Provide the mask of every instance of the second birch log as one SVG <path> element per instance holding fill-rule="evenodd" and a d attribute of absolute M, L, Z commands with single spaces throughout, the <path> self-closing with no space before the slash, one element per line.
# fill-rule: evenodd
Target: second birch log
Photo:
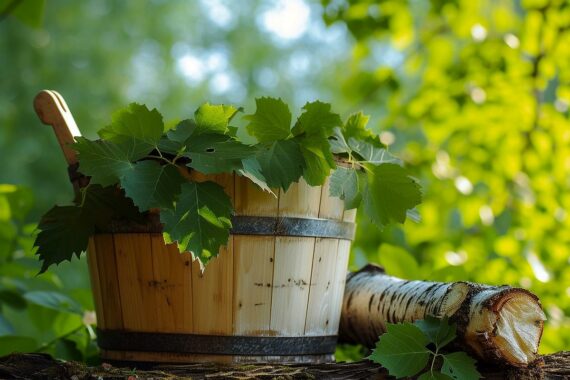
<path fill-rule="evenodd" d="M 410 322 L 424 318 L 428 315 L 439 317 L 449 316 L 450 320 L 457 323 L 458 343 L 481 359 L 510 364 L 516 366 L 526 366 L 539 358 L 537 353 L 545 318 L 538 298 L 527 290 L 508 286 L 492 286 L 463 282 L 446 283 L 423 281 L 409 281 L 387 275 L 382 268 L 374 265 L 368 265 L 359 271 L 348 275 L 344 297 L 339 335 L 341 341 L 349 343 L 359 343 L 373 348 L 381 334 L 385 332 L 387 323 Z"/>

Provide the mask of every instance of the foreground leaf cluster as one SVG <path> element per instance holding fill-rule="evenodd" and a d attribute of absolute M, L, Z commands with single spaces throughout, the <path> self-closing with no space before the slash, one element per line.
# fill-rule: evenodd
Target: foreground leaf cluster
<path fill-rule="evenodd" d="M 407 215 L 422 199 L 419 186 L 397 159 L 390 155 L 377 137 L 366 129 L 367 117 L 360 113 L 352 115 L 344 123 L 328 104 L 318 101 L 307 103 L 294 123 L 289 107 L 280 99 L 259 97 L 256 101 L 256 112 L 244 117 L 247 123 L 240 128 L 232 125 L 235 115 L 242 110 L 232 106 L 204 104 L 195 111 L 193 118 L 183 120 L 170 130 L 166 128 L 161 114 L 155 109 L 134 103 L 113 115 L 111 123 L 99 131 L 99 139 L 91 140 L 79 137 L 73 147 L 79 154 L 80 172 L 90 178 L 90 185 L 82 189 L 74 205 L 53 207 L 42 219 L 36 244 L 39 256 L 43 263 L 42 271 L 85 250 L 90 236 L 104 229 L 113 220 L 141 220 L 146 213 L 159 213 L 166 242 L 177 242 L 180 252 L 189 251 L 204 264 L 218 253 L 220 247 L 226 244 L 230 232 L 233 209 L 230 199 L 220 184 L 209 180 L 215 174 L 232 173 L 246 177 L 267 192 L 284 191 L 302 178 L 312 186 L 324 185 L 326 178 L 331 176 L 330 194 L 344 200 L 346 209 L 361 207 L 373 222 L 380 227 L 392 222 L 404 222 Z M 258 140 L 255 144 L 244 142 Z"/>
<path fill-rule="evenodd" d="M 387 324 L 387 333 L 382 335 L 369 359 L 380 364 L 388 370 L 390 375 L 400 378 L 421 374 L 417 379 L 426 380 L 430 379 L 437 380 L 477 380 L 482 377 L 475 367 L 475 361 L 464 352 L 442 353 L 442 349 L 456 338 L 456 324 L 450 323 L 447 317 L 440 319 L 428 316 L 425 320 L 419 320 L 414 323 Z M 440 360 L 441 364 L 437 366 Z"/>

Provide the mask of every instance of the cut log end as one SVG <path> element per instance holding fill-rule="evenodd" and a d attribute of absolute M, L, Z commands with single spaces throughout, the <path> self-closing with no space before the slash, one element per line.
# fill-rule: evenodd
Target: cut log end
<path fill-rule="evenodd" d="M 500 297 L 493 297 L 493 302 L 479 308 L 472 309 L 472 317 L 466 331 L 466 341 L 480 356 L 490 358 L 502 358 L 514 366 L 526 366 L 538 359 L 538 348 L 543 329 L 543 325 L 546 317 L 536 296 L 522 289 L 510 289 L 502 291 Z"/>

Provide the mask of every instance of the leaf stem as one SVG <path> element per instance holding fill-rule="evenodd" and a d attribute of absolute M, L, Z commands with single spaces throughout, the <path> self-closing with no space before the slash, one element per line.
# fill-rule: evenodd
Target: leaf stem
<path fill-rule="evenodd" d="M 146 158 L 152 158 L 156 159 L 161 160 L 169 164 L 174 164 L 174 161 L 171 161 L 164 157 L 165 156 L 159 155 L 160 156 L 152 155 L 147 155 Z"/>

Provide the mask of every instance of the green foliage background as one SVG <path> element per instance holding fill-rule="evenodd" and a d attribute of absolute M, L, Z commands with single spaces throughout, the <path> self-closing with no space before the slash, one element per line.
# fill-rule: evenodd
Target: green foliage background
<path fill-rule="evenodd" d="M 30 103 L 41 88 L 57 89 L 66 99 L 83 133 L 89 138 L 109 122 L 112 111 L 134 100 L 158 108 L 170 119 L 189 116 L 202 101 L 237 103 L 252 112 L 255 95 L 281 96 L 297 110 L 308 100 L 327 100 L 343 116 L 361 109 L 372 115 L 372 123 L 393 152 L 403 158 L 424 187 L 424 202 L 419 209 L 423 221 L 389 228 L 379 233 L 361 217 L 351 265 L 354 270 L 367 261 L 383 263 L 390 273 L 405 277 L 444 280 L 470 280 L 494 284 L 508 283 L 528 288 L 540 296 L 548 317 L 541 349 L 545 353 L 570 347 L 570 268 L 569 264 L 570 148 L 570 6 L 567 1 L 443 0 L 322 1 L 187 1 L 119 2 L 95 0 L 77 2 L 24 0 L 26 8 L 3 16 L 11 0 L 0 0 L 0 184 L 0 195 L 0 355 L 11 350 L 42 350 L 64 358 L 92 360 L 95 356 L 89 310 L 93 310 L 84 260 L 63 264 L 54 271 L 35 278 L 39 266 L 30 250 L 35 220 L 55 202 L 65 204 L 72 196 L 64 161 L 51 130 L 38 122 Z M 270 12 L 285 8 L 285 2 L 297 6 L 287 17 L 306 18 L 295 34 L 281 35 L 272 28 L 277 23 Z M 354 350 L 346 349 L 343 357 L 354 357 Z"/>

